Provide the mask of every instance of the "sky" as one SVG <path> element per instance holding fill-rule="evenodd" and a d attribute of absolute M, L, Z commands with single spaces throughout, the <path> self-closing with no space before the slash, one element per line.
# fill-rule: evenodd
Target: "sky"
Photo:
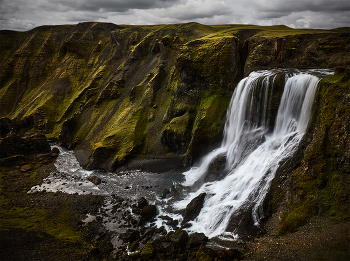
<path fill-rule="evenodd" d="M 112 0 L 0 0 L 0 30 L 6 29 L 22 31 L 26 31 L 38 26 L 45 25 L 75 24 L 88 21 L 107 22 L 118 24 L 146 25 L 155 24 L 168 24 L 194 22 L 210 25 L 215 24 L 244 24 L 267 25 L 278 25 L 282 24 L 294 28 L 332 29 L 339 27 L 350 27 L 350 0 L 230 0 Z"/>

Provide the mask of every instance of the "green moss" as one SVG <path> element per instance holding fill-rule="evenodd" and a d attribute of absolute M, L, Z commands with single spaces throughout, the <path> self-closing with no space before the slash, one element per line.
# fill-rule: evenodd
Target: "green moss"
<path fill-rule="evenodd" d="M 145 245 L 141 250 L 140 254 L 143 260 L 148 260 L 152 258 L 152 257 L 155 253 L 154 247 L 153 247 L 152 243 L 148 241 Z"/>
<path fill-rule="evenodd" d="M 190 122 L 190 115 L 187 111 L 185 114 L 179 117 L 173 118 L 170 122 L 166 127 L 165 129 L 170 131 L 180 136 L 183 136 L 188 130 L 188 126 Z"/>
<path fill-rule="evenodd" d="M 38 176 L 38 165 L 28 164 L 21 167 L 30 167 L 34 169 L 29 172 L 29 177 L 24 178 L 20 187 L 17 183 L 15 191 L 12 189 L 11 180 L 7 180 L 4 172 L 9 174 L 18 171 L 8 168 L 0 168 L 0 180 L 2 184 L 0 194 L 1 203 L 0 214 L 0 230 L 18 229 L 22 229 L 26 231 L 39 231 L 50 235 L 60 240 L 72 242 L 83 242 L 83 238 L 81 232 L 73 230 L 70 222 L 72 214 L 68 205 L 63 206 L 58 209 L 49 209 L 40 206 L 33 201 L 30 207 L 20 203 L 23 200 L 30 201 L 30 195 L 27 194 L 28 189 L 39 183 L 40 179 Z M 16 191 L 22 186 L 23 192 Z M 15 206 L 12 202 L 16 202 Z"/>
<path fill-rule="evenodd" d="M 226 113 L 229 103 L 229 99 L 224 96 L 217 94 L 215 94 L 205 99 L 203 99 L 200 105 L 194 125 L 193 132 L 198 132 L 199 129 L 205 135 L 207 139 L 211 139 L 220 132 L 221 128 L 221 123 Z"/>

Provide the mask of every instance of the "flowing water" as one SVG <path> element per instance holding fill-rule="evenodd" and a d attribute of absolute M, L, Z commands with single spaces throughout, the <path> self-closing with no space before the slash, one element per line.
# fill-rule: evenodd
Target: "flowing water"
<path fill-rule="evenodd" d="M 181 221 L 182 217 L 178 212 L 184 209 L 191 200 L 202 193 L 206 193 L 204 205 L 198 217 L 192 222 L 189 232 L 204 232 L 209 238 L 217 237 L 229 240 L 238 238 L 235 231 L 226 231 L 231 218 L 249 210 L 257 227 L 263 214 L 261 207 L 263 201 L 281 161 L 293 155 L 307 128 L 314 97 L 320 77 L 324 77 L 333 74 L 327 70 L 309 70 L 304 72 L 296 70 L 270 70 L 254 72 L 240 82 L 234 91 L 227 114 L 227 118 L 224 130 L 224 136 L 221 146 L 208 154 L 201 161 L 199 165 L 183 173 L 176 171 L 160 174 L 133 171 L 122 173 L 108 173 L 97 171 L 86 171 L 81 168 L 75 158 L 73 152 L 62 149 L 56 163 L 57 172 L 53 173 L 44 181 L 42 185 L 33 187 L 28 193 L 39 191 L 74 193 L 83 194 L 116 195 L 128 198 L 135 201 L 142 196 L 158 206 L 159 216 L 166 215 Z M 277 111 L 270 110 L 272 106 L 276 101 L 275 82 L 281 75 L 285 83 L 278 102 L 279 106 Z M 174 188 L 174 184 L 179 184 L 170 198 L 164 199 L 160 196 L 165 188 Z M 95 175 L 101 179 L 101 184 L 95 185 L 85 178 L 91 175 Z M 213 174 L 210 169 L 218 160 L 224 163 L 222 167 Z M 164 221 L 159 217 L 156 223 L 158 227 L 164 225 Z M 106 210 L 110 207 L 106 201 Z M 109 225 L 109 229 L 113 229 L 113 225 Z"/>
<path fill-rule="evenodd" d="M 285 73 L 285 84 L 274 125 L 271 132 L 271 114 L 268 110 L 272 102 L 273 86 L 279 71 L 265 71 L 253 72 L 239 83 L 232 97 L 227 114 L 227 120 L 224 131 L 224 138 L 220 148 L 213 151 L 204 157 L 200 165 L 185 172 L 185 186 L 193 186 L 197 183 L 201 184 L 200 188 L 195 192 L 190 193 L 186 198 L 174 204 L 177 209 L 183 209 L 195 197 L 204 192 L 206 193 L 204 205 L 199 215 L 193 222 L 193 230 L 204 232 L 209 237 L 222 236 L 226 235 L 225 239 L 236 238 L 235 234 L 225 232 L 231 218 L 252 208 L 252 214 L 255 225 L 259 225 L 259 221 L 262 215 L 261 205 L 273 179 L 280 162 L 286 158 L 292 156 L 305 132 L 308 124 L 311 109 L 319 78 L 313 75 L 297 71 Z M 204 182 L 211 166 L 218 157 L 224 157 L 226 161 L 225 167 L 222 171 L 227 174 L 222 178 L 209 182 Z"/>

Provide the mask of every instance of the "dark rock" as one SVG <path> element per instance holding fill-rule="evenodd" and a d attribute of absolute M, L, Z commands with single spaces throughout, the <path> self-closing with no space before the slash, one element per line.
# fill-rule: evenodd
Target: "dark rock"
<path fill-rule="evenodd" d="M 181 229 L 177 229 L 170 237 L 170 240 L 178 245 L 183 248 L 184 247 L 186 246 L 188 239 L 188 233 L 185 231 Z"/>
<path fill-rule="evenodd" d="M 208 237 L 206 237 L 204 233 L 194 233 L 190 235 L 188 240 L 187 245 L 192 248 L 192 247 L 196 247 L 202 245 L 202 244 L 205 245 L 208 241 Z"/>
<path fill-rule="evenodd" d="M 217 157 L 212 160 L 208 168 L 207 174 L 205 178 L 205 182 L 210 182 L 216 180 L 218 180 L 225 176 L 226 172 L 225 170 L 226 160 L 226 154 L 219 154 Z"/>
<path fill-rule="evenodd" d="M 145 220 L 149 220 L 157 215 L 157 209 L 155 205 L 148 205 L 146 206 L 142 209 L 140 215 L 141 213 L 142 218 Z"/>
<path fill-rule="evenodd" d="M 50 153 L 51 153 L 51 156 L 55 156 L 59 155 L 60 151 L 57 147 L 55 147 L 53 148 L 52 149 Z"/>
<path fill-rule="evenodd" d="M 71 144 L 72 137 L 76 124 L 75 119 L 73 118 L 69 118 L 71 119 L 68 119 L 63 123 L 61 131 L 59 137 L 59 145 L 61 146 L 68 147 L 72 147 Z"/>
<path fill-rule="evenodd" d="M 5 158 L 17 155 L 34 155 L 38 154 L 49 153 L 51 150 L 50 146 L 44 135 L 40 134 L 35 135 L 27 137 L 21 137 L 15 134 L 11 134 L 0 140 L 0 158 Z"/>
<path fill-rule="evenodd" d="M 129 230 L 126 232 L 121 234 L 120 237 L 124 242 L 127 242 L 132 243 L 139 239 L 140 239 L 140 235 L 138 230 L 127 229 Z"/>
<path fill-rule="evenodd" d="M 166 222 L 166 224 L 173 227 L 174 229 L 179 223 L 179 221 L 177 220 L 173 220 Z"/>
<path fill-rule="evenodd" d="M 148 201 L 143 197 L 141 197 L 138 201 L 138 205 L 136 206 L 140 209 L 144 209 L 143 208 L 148 205 Z"/>
<path fill-rule="evenodd" d="M 88 180 L 96 185 L 99 185 L 101 183 L 101 179 L 99 177 L 95 176 L 90 176 L 86 179 Z"/>
<path fill-rule="evenodd" d="M 155 228 L 153 227 L 148 228 L 145 232 L 144 231 L 143 237 L 145 237 L 149 235 L 150 236 L 152 236 L 155 231 Z"/>
<path fill-rule="evenodd" d="M 172 218 L 168 216 L 163 215 L 158 217 L 163 219 L 165 220 L 172 221 L 174 220 Z"/>
<path fill-rule="evenodd" d="M 175 248 L 175 247 L 174 243 L 168 243 L 165 247 L 165 252 L 168 254 L 170 254 L 174 252 Z"/>
<path fill-rule="evenodd" d="M 152 242 L 153 247 L 158 251 L 156 252 L 162 252 L 164 250 L 163 243 L 160 239 L 156 239 L 153 241 Z"/>
<path fill-rule="evenodd" d="M 196 218 L 200 212 L 203 206 L 206 193 L 202 193 L 196 197 L 187 205 L 184 218 L 182 222 L 183 224 L 187 222 Z"/>
<path fill-rule="evenodd" d="M 168 194 L 171 192 L 167 189 L 163 189 L 162 194 L 162 198 L 166 198 L 167 197 L 167 193 Z"/>
<path fill-rule="evenodd" d="M 135 252 L 139 246 L 139 241 L 137 240 L 135 241 L 131 244 L 129 248 L 130 252 Z"/>
<path fill-rule="evenodd" d="M 3 138 L 7 136 L 13 129 L 13 127 L 10 119 L 6 118 L 0 118 L 0 138 Z"/>
<path fill-rule="evenodd" d="M 183 224 L 182 224 L 181 228 L 188 228 L 192 226 L 192 224 L 190 223 L 185 223 Z"/>

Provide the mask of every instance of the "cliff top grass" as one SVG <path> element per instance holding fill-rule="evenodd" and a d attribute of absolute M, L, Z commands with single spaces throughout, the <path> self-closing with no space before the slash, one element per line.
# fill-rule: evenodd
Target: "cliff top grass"
<path fill-rule="evenodd" d="M 133 28 L 138 27 L 152 31 L 163 29 L 173 29 L 177 28 L 189 29 L 203 35 L 203 37 L 209 38 L 218 37 L 233 36 L 241 30 L 259 30 L 259 32 L 255 35 L 267 38 L 271 38 L 302 34 L 330 33 L 337 33 L 342 32 L 346 33 L 350 32 L 350 28 L 348 27 L 337 28 L 329 30 L 319 29 L 296 29 L 283 25 L 261 26 L 257 25 L 243 24 L 237 24 L 215 25 L 205 25 L 193 22 L 189 23 L 182 24 L 164 25 L 121 25 L 124 27 L 129 28 Z"/>
<path fill-rule="evenodd" d="M 212 25 L 206 25 L 194 22 L 188 22 L 190 23 L 176 24 L 170 24 L 148 25 L 114 25 L 121 27 L 118 29 L 133 29 L 138 28 L 142 30 L 153 32 L 160 30 L 169 30 L 180 29 L 187 30 L 192 33 L 200 35 L 204 37 L 232 36 L 241 30 L 259 30 L 259 32 L 255 35 L 267 38 L 281 37 L 291 35 L 305 34 L 326 33 L 350 33 L 350 27 L 346 27 L 336 28 L 328 30 L 324 29 L 296 29 L 283 25 L 261 26 L 257 25 L 245 24 L 234 24 Z M 84 24 L 91 26 L 91 28 L 95 27 L 95 26 L 104 24 L 106 23 L 94 22 L 87 22 L 74 25 L 61 25 L 43 26 L 37 27 L 31 30 L 40 30 L 41 28 L 54 27 L 61 27 L 59 28 L 68 27 L 72 27 Z M 10 30 L 1 30 L 0 32 L 6 33 Z M 17 32 L 22 34 L 27 32 Z"/>

